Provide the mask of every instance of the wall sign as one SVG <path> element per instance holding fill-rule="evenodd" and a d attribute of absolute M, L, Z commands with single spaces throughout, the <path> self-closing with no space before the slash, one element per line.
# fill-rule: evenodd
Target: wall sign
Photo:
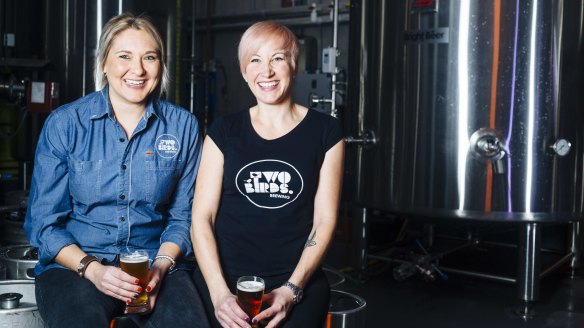
<path fill-rule="evenodd" d="M 434 29 L 423 30 L 413 31 L 404 31 L 404 43 L 408 44 L 415 43 L 449 43 L 449 28 L 436 28 Z"/>

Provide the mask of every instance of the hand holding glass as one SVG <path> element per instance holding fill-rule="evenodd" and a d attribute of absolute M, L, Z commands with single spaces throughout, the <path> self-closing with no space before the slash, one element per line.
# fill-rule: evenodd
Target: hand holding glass
<path fill-rule="evenodd" d="M 251 319 L 257 315 L 260 311 L 262 303 L 262 299 L 265 287 L 264 279 L 256 276 L 243 276 L 238 279 L 237 284 L 237 298 L 240 305 L 249 317 Z"/>
<path fill-rule="evenodd" d="M 129 250 L 120 254 L 120 266 L 123 271 L 137 278 L 142 289 L 141 293 L 126 306 L 125 313 L 128 314 L 142 314 L 150 312 L 150 307 L 148 295 L 146 292 L 146 288 L 148 283 L 148 253 L 144 250 Z"/>

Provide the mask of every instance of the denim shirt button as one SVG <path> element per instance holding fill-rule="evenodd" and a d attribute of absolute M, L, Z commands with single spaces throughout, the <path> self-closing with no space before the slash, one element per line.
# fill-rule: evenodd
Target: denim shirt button
<path fill-rule="evenodd" d="M 124 200 L 125 199 L 125 195 L 124 194 L 120 194 L 119 197 L 120 199 Z"/>
<path fill-rule="evenodd" d="M 126 170 L 126 165 L 124 164 L 122 164 L 121 167 L 122 170 Z"/>
<path fill-rule="evenodd" d="M 120 217 L 120 221 L 124 222 L 125 221 L 125 217 L 121 216 L 123 217 Z"/>
<path fill-rule="evenodd" d="M 120 143 L 121 142 L 125 142 L 125 138 L 119 138 Z"/>

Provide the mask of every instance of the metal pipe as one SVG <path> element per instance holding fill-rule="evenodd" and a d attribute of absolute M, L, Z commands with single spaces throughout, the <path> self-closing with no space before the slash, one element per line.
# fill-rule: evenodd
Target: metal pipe
<path fill-rule="evenodd" d="M 243 14 L 235 16 L 229 16 L 213 17 L 211 29 L 213 31 L 238 30 L 245 29 L 255 22 L 263 20 L 275 20 L 289 27 L 320 27 L 335 23 L 333 22 L 335 21 L 325 20 L 314 22 L 306 15 L 306 9 L 297 10 L 271 11 L 257 12 L 250 14 Z M 350 13 L 343 11 L 339 13 L 338 23 L 349 23 L 350 19 Z M 205 28 L 204 24 L 199 24 L 197 29 L 204 32 Z"/>
<path fill-rule="evenodd" d="M 477 240 L 477 246 L 481 245 L 490 246 L 502 247 L 511 248 L 516 248 L 519 246 L 516 244 L 506 242 L 488 241 L 481 240 Z M 467 241 L 469 238 L 465 238 L 440 234 L 438 234 L 434 237 L 441 239 L 446 239 L 462 241 Z M 565 251 L 555 249 L 545 248 L 540 249 L 541 252 L 557 254 L 565 254 Z"/>
<path fill-rule="evenodd" d="M 377 140 L 375 136 L 375 133 L 372 131 L 366 130 L 368 131 L 362 131 L 359 136 L 356 137 L 350 136 L 345 137 L 345 142 L 348 144 L 357 144 L 361 146 L 363 147 L 361 148 L 369 148 L 377 143 Z"/>
<path fill-rule="evenodd" d="M 83 31 L 83 42 L 82 49 L 83 47 L 82 64 L 82 96 L 85 96 L 87 92 L 87 41 L 88 37 L 87 32 L 88 19 L 87 10 L 87 0 L 84 0 L 84 8 Z M 89 75 L 93 77 L 93 74 Z"/>
<path fill-rule="evenodd" d="M 518 265 L 517 278 L 519 298 L 527 302 L 535 301 L 539 298 L 540 268 L 540 256 L 539 252 L 541 240 L 541 234 L 538 223 L 531 222 L 525 224 L 521 227 L 519 232 Z"/>
<path fill-rule="evenodd" d="M 366 82 L 368 78 L 368 61 L 366 57 L 369 50 L 369 40 L 366 35 L 369 31 L 366 25 L 367 19 L 367 11 L 369 4 L 368 0 L 363 0 L 361 4 L 361 9 L 359 17 L 360 24 L 359 37 L 358 62 L 359 66 L 357 84 L 358 91 L 356 94 L 358 99 L 357 104 L 358 131 L 365 131 L 365 108 L 367 104 L 366 98 L 362 95 L 366 94 Z M 355 180 L 356 190 L 355 195 L 360 195 L 364 193 L 365 188 L 362 182 L 364 161 L 363 154 L 365 147 L 358 147 L 356 157 L 355 170 L 356 182 Z"/>
<path fill-rule="evenodd" d="M 570 252 L 561 258 L 553 264 L 544 270 L 539 274 L 539 277 L 542 278 L 546 276 L 558 268 L 565 263 L 569 261 L 574 257 L 574 253 Z"/>
<path fill-rule="evenodd" d="M 50 0 L 45 0 L 44 3 L 44 30 L 43 51 L 42 55 L 43 59 L 48 59 L 49 57 L 49 47 L 50 31 L 49 24 L 51 16 L 50 13 Z"/>
<path fill-rule="evenodd" d="M 0 213 L 10 212 L 21 209 L 20 208 L 20 205 L 9 205 L 5 206 L 0 206 Z"/>
<path fill-rule="evenodd" d="M 177 70 L 175 58 L 177 55 L 178 48 L 176 41 L 178 40 L 177 33 L 180 33 L 178 23 L 180 13 L 176 7 L 177 5 L 175 2 L 175 7 L 168 6 L 167 9 L 169 12 L 166 16 L 166 46 L 165 44 L 166 52 L 166 59 L 167 69 L 170 76 L 174 77 L 168 87 L 166 98 L 177 103 L 176 94 L 176 84 L 181 78 L 177 75 L 181 72 Z"/>
<path fill-rule="evenodd" d="M 175 80 L 174 91 L 174 102 L 179 104 L 181 99 L 180 92 L 181 88 L 180 87 L 181 83 L 180 79 L 181 73 L 181 50 L 182 16 L 183 18 L 182 9 L 182 4 L 181 0 L 176 0 L 175 12 L 174 16 L 175 20 L 173 25 L 175 30 L 174 37 L 174 46 L 175 50 L 174 57 L 174 75 L 176 76 Z M 171 28 L 169 25 L 169 31 Z"/>
<path fill-rule="evenodd" d="M 64 8 L 64 27 L 65 31 L 64 40 L 64 82 L 63 80 L 64 85 L 68 85 L 71 81 L 70 80 L 70 75 L 71 53 L 72 53 L 70 44 L 71 40 L 71 35 L 70 30 L 71 32 L 70 12 L 71 8 L 70 1 L 66 0 Z M 66 99 L 71 96 L 68 91 L 68 88 L 65 95 Z"/>
<path fill-rule="evenodd" d="M 28 190 L 28 181 L 29 179 L 28 174 L 28 170 L 29 162 L 27 161 L 23 161 L 22 164 L 22 190 Z"/>
<path fill-rule="evenodd" d="M 410 261 L 409 261 L 383 256 L 371 254 L 369 254 L 368 253 L 367 258 L 379 260 L 392 263 L 410 263 Z"/>
<path fill-rule="evenodd" d="M 333 46 L 336 50 L 338 46 L 338 17 L 339 5 L 338 0 L 334 0 L 333 17 Z"/>
<path fill-rule="evenodd" d="M 354 217 L 356 218 L 353 222 L 353 229 L 354 233 L 353 238 L 356 242 L 356 260 L 359 273 L 360 276 L 364 276 L 367 269 L 367 262 L 368 254 L 367 250 L 368 240 L 368 234 L 369 220 L 368 209 L 360 207 L 354 209 L 355 213 L 358 214 Z"/>
<path fill-rule="evenodd" d="M 514 283 L 516 282 L 516 279 L 509 277 L 503 276 L 472 271 L 468 270 L 464 270 L 447 267 L 441 266 L 437 266 L 441 271 L 463 275 L 477 278 L 481 278 L 499 282 Z M 404 264 L 411 263 L 410 261 L 398 259 L 391 258 L 377 255 L 369 255 L 366 257 L 373 259 L 379 260 L 392 263 L 397 263 Z"/>
<path fill-rule="evenodd" d="M 6 20 L 5 16 L 4 18 L 5 12 L 5 8 L 6 4 L 4 1 L 0 1 L 0 35 L 2 35 L 3 36 L 5 32 L 4 23 Z M 4 51 L 4 46 L 0 46 L 0 58 L 5 58 Z M 45 3 L 45 10 L 46 8 L 46 2 L 48 2 L 48 0 L 46 0 Z M 46 41 L 45 44 L 46 46 Z"/>
<path fill-rule="evenodd" d="M 435 235 L 435 224 L 429 223 L 427 223 L 423 225 L 424 238 L 424 242 L 423 244 L 427 247 L 431 247 L 434 245 Z"/>
<path fill-rule="evenodd" d="M 478 278 L 482 278 L 495 281 L 511 283 L 516 283 L 517 281 L 516 279 L 509 277 L 502 276 L 477 272 L 465 270 L 461 270 L 447 267 L 440 266 L 441 270 L 446 272 L 464 275 Z"/>
<path fill-rule="evenodd" d="M 572 275 L 574 275 L 576 269 L 582 266 L 582 222 L 571 222 L 569 228 L 569 234 L 570 232 L 569 241 L 570 245 L 569 246 L 569 250 L 575 255 L 571 259 L 570 263 L 570 267 L 572 271 Z"/>
<path fill-rule="evenodd" d="M 336 82 L 338 70 L 335 63 L 334 73 L 332 73 L 331 80 L 332 87 L 331 90 L 331 116 L 338 117 L 336 105 L 336 92 L 337 94 L 336 86 Z M 333 47 L 335 50 L 335 56 L 338 56 L 338 44 L 337 46 L 338 40 L 338 0 L 334 0 L 333 25 Z M 336 58 L 335 61 L 336 64 Z"/>
<path fill-rule="evenodd" d="M 195 70 L 195 44 L 196 10 L 196 5 L 195 0 L 192 0 L 191 3 L 192 8 L 191 19 L 191 47 L 190 52 L 191 50 L 190 59 L 190 80 L 189 111 L 194 114 L 195 108 L 195 92 L 196 82 L 195 77 L 196 79 Z"/>
<path fill-rule="evenodd" d="M 211 20 L 212 14 L 213 0 L 207 0 L 206 26 L 205 43 L 204 50 L 204 60 L 205 82 L 204 104 L 203 125 L 203 134 L 205 134 L 209 123 L 210 123 L 209 118 L 210 114 L 209 109 L 209 102 L 210 76 L 210 72 L 211 50 L 212 46 L 211 37 Z"/>

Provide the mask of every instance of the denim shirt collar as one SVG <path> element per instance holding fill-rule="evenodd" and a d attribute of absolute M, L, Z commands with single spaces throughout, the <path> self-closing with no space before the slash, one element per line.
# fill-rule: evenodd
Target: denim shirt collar
<path fill-rule="evenodd" d="M 111 120 L 116 121 L 115 114 L 109 100 L 109 85 L 106 85 L 103 89 L 99 91 L 101 96 L 98 101 L 98 105 L 92 107 L 91 119 L 99 119 L 108 116 Z M 158 102 L 154 97 L 150 97 L 150 98 L 146 106 L 146 110 L 143 118 L 146 122 L 153 115 L 162 120 L 162 116 L 157 113 Z"/>

